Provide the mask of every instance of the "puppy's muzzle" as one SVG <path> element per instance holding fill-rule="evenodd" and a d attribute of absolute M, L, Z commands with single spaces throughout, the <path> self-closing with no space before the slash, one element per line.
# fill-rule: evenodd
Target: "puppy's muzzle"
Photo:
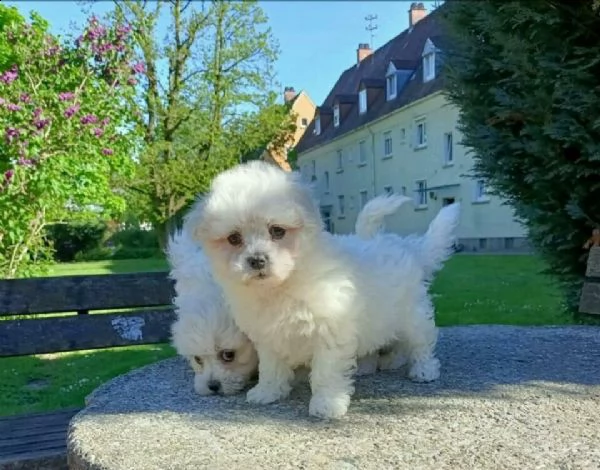
<path fill-rule="evenodd" d="M 219 381 L 215 380 L 210 380 L 207 385 L 207 387 L 212 393 L 216 394 L 220 392 L 221 392 L 221 384 Z"/>
<path fill-rule="evenodd" d="M 251 269 L 258 271 L 264 270 L 270 260 L 267 255 L 263 253 L 257 253 L 247 258 L 247 262 Z"/>

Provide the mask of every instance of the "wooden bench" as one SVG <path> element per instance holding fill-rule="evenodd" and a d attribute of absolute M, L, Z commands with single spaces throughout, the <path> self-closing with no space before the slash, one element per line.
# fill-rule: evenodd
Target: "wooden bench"
<path fill-rule="evenodd" d="M 600 247 L 592 247 L 590 250 L 587 262 L 586 279 L 583 286 L 579 304 L 579 312 L 589 314 L 600 315 Z"/>
<path fill-rule="evenodd" d="M 175 318 L 171 303 L 174 294 L 173 285 L 166 272 L 150 273 L 80 276 L 47 278 L 0 280 L 0 318 L 0 348 L 0 361 L 5 357 L 169 342 L 170 326 Z M 58 411 L 0 418 L 0 470 L 33 469 L 66 469 L 66 434 L 69 421 L 78 409 L 67 409 Z M 49 314 L 73 312 L 58 316 Z"/>

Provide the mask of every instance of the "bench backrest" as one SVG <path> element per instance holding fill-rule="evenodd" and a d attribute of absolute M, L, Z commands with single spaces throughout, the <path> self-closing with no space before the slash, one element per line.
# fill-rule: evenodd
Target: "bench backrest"
<path fill-rule="evenodd" d="M 0 318 L 0 336 L 0 357 L 23 355 L 168 342 L 170 338 L 170 327 L 175 317 L 171 303 L 174 295 L 173 283 L 166 272 L 78 276 L 0 280 Z"/>
<path fill-rule="evenodd" d="M 586 277 L 581 294 L 579 306 L 580 313 L 595 314 L 600 315 L 600 247 L 592 247 L 589 253 L 587 264 Z"/>

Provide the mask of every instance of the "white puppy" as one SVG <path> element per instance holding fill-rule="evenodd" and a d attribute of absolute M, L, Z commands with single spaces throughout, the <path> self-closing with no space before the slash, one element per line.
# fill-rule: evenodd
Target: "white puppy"
<path fill-rule="evenodd" d="M 237 324 L 255 344 L 259 358 L 259 382 L 246 395 L 250 403 L 270 403 L 289 395 L 294 367 L 309 366 L 312 395 L 309 406 L 309 414 L 325 418 L 341 417 L 346 413 L 353 390 L 352 374 L 356 366 L 356 358 L 376 353 L 380 348 L 390 347 L 394 352 L 400 343 L 407 355 L 410 378 L 421 381 L 435 380 L 439 375 L 439 363 L 434 353 L 437 335 L 433 317 L 433 306 L 428 294 L 429 269 L 425 266 L 423 249 L 431 249 L 445 259 L 452 251 L 454 229 L 458 220 L 458 204 L 443 209 L 429 229 L 435 237 L 422 244 L 422 249 L 407 249 L 400 236 L 383 233 L 365 241 L 356 236 L 335 237 L 324 231 L 317 204 L 297 173 L 288 173 L 262 162 L 250 162 L 222 173 L 213 180 L 209 194 L 197 204 L 186 219 L 193 235 L 201 244 L 211 262 L 214 274 L 224 291 Z"/>
<path fill-rule="evenodd" d="M 258 358 L 254 347 L 246 335 L 239 330 L 230 314 L 221 290 L 212 277 L 208 261 L 202 251 L 189 235 L 189 231 L 184 230 L 170 239 L 167 252 L 168 258 L 171 268 L 170 276 L 175 282 L 176 295 L 173 301 L 176 308 L 177 319 L 172 326 L 172 342 L 178 353 L 188 359 L 194 371 L 194 388 L 200 395 L 219 394 L 229 395 L 239 392 L 258 374 Z M 362 210 L 356 224 L 356 234 L 364 238 L 373 237 L 382 227 L 385 217 L 397 211 L 408 199 L 400 196 L 380 196 L 369 201 Z M 374 372 L 377 366 L 377 358 L 373 359 L 369 357 L 358 373 L 366 374 Z"/>

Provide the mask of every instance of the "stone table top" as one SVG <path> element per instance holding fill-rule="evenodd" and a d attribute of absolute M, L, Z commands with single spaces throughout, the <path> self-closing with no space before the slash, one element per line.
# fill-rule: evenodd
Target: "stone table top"
<path fill-rule="evenodd" d="M 348 415 L 339 421 L 322 421 L 308 416 L 309 387 L 301 385 L 286 401 L 268 406 L 246 405 L 243 394 L 232 397 L 200 397 L 193 391 L 191 370 L 185 361 L 175 357 L 134 371 L 103 385 L 89 397 L 88 406 L 71 421 L 68 443 L 70 469 L 77 470 L 297 469 L 541 469 L 600 469 L 600 327 L 552 327 L 471 326 L 442 328 L 438 350 L 442 365 L 442 377 L 432 384 L 413 384 L 399 372 L 382 372 L 358 379 Z"/>

